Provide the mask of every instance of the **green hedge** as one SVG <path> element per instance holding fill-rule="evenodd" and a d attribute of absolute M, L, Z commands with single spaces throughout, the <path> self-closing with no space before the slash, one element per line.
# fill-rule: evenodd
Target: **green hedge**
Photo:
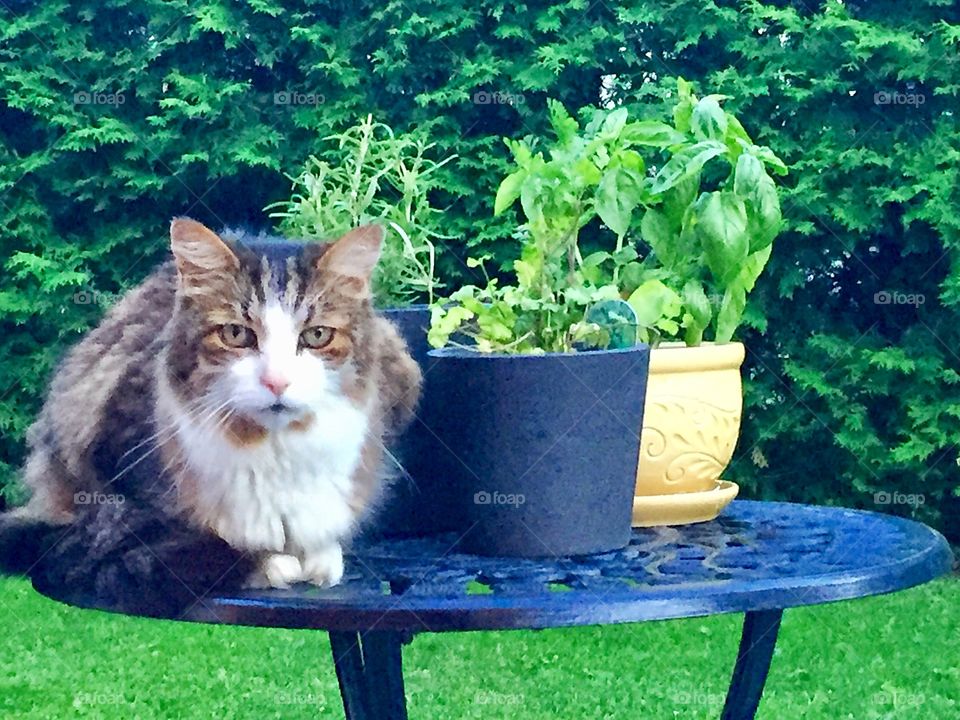
<path fill-rule="evenodd" d="M 460 259 L 479 246 L 508 261 L 513 250 L 505 219 L 493 221 L 490 200 L 508 158 L 499 137 L 542 131 L 546 97 L 555 97 L 571 108 L 602 101 L 624 102 L 639 114 L 655 114 L 677 75 L 693 80 L 699 93 L 724 92 L 756 141 L 770 145 L 793 166 L 783 195 L 787 227 L 754 298 L 747 341 L 747 413 L 738 455 L 729 473 L 753 496 L 877 507 L 874 493 L 888 493 L 894 503 L 879 508 L 945 523 L 939 512 L 957 488 L 960 404 L 954 400 L 958 380 L 960 273 L 957 266 L 960 146 L 958 116 L 960 10 L 949 1 L 863 3 L 563 0 L 524 3 L 340 2 L 228 2 L 55 0 L 0 5 L 0 256 L 5 272 L 0 294 L 0 474 L 8 481 L 22 457 L 22 438 L 55 360 L 121 288 L 139 280 L 163 254 L 169 217 L 186 213 L 213 225 L 266 222 L 261 208 L 289 191 L 283 172 L 294 172 L 322 136 L 369 112 L 400 129 L 421 129 L 461 158 L 445 182 L 449 244 L 440 264 L 448 282 L 469 274 Z"/>

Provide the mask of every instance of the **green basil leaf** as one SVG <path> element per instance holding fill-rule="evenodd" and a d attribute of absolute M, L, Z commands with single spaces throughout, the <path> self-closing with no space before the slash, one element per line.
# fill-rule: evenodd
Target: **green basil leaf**
<path fill-rule="evenodd" d="M 674 124 L 677 130 L 682 133 L 686 133 L 690 131 L 691 125 L 691 118 L 693 109 L 696 99 L 692 92 L 692 84 L 686 81 L 682 78 L 678 78 L 678 102 L 673 111 L 673 116 Z"/>
<path fill-rule="evenodd" d="M 713 314 L 713 310 L 701 283 L 691 278 L 684 286 L 682 296 L 683 304 L 686 311 L 683 323 L 685 330 L 685 342 L 689 345 L 699 345 L 702 341 L 703 332 L 710 324 Z"/>
<path fill-rule="evenodd" d="M 748 202 L 748 231 L 750 238 L 750 252 L 754 253 L 769 246 L 780 231 L 782 224 L 782 218 L 778 195 L 775 182 L 764 172 L 758 182 L 757 188 Z"/>
<path fill-rule="evenodd" d="M 766 175 L 762 163 L 751 153 L 744 152 L 738 157 L 734 175 L 734 192 L 745 199 L 750 198 L 756 192 L 761 177 Z"/>
<path fill-rule="evenodd" d="M 616 252 L 612 256 L 617 265 L 624 265 L 637 259 L 638 257 L 638 253 L 635 247 L 631 245 L 627 245 Z"/>
<path fill-rule="evenodd" d="M 743 286 L 735 283 L 728 287 L 724 295 L 718 315 L 716 341 L 718 343 L 725 343 L 730 341 L 740 324 L 746 304 L 746 292 Z"/>
<path fill-rule="evenodd" d="M 700 100 L 693 108 L 691 118 L 691 128 L 697 140 L 713 140 L 722 141 L 725 137 L 727 130 L 727 117 L 717 100 L 718 96 L 711 95 Z"/>
<path fill-rule="evenodd" d="M 630 175 L 638 185 L 642 183 L 645 178 L 645 164 L 643 158 L 637 151 L 628 149 L 620 149 L 616 154 L 616 158 L 622 170 Z"/>
<path fill-rule="evenodd" d="M 636 121 L 626 125 L 620 135 L 621 139 L 627 143 L 662 148 L 680 144 L 686 140 L 686 136 L 679 132 L 669 125 L 661 122 L 653 121 Z"/>
<path fill-rule="evenodd" d="M 625 196 L 619 192 L 617 184 L 618 176 L 616 172 L 607 172 L 602 176 L 598 186 L 595 201 L 595 208 L 600 220 L 618 236 L 625 234 L 629 226 L 632 208 L 628 206 Z"/>
<path fill-rule="evenodd" d="M 582 188 L 595 186 L 602 179 L 603 175 L 598 167 L 589 158 L 581 158 L 572 165 L 573 176 L 568 176 L 564 179 L 568 182 L 572 183 L 575 187 Z M 558 174 L 563 175 L 562 169 Z"/>
<path fill-rule="evenodd" d="M 678 235 L 674 225 L 662 211 L 651 207 L 645 213 L 641 221 L 641 234 L 643 239 L 650 247 L 659 259 L 669 266 L 673 257 L 673 245 Z"/>
<path fill-rule="evenodd" d="M 582 267 L 589 268 L 598 266 L 613 257 L 610 252 L 602 251 L 597 251 L 585 257 L 582 262 Z"/>
<path fill-rule="evenodd" d="M 621 107 L 611 112 L 604 121 L 601 130 L 600 135 L 609 139 L 616 139 L 620 134 L 627 122 L 628 117 L 628 113 L 627 109 Z"/>
<path fill-rule="evenodd" d="M 595 199 L 595 209 L 602 222 L 619 236 L 625 235 L 630 225 L 633 211 L 646 198 L 641 176 L 632 168 L 624 167 L 618 160 L 610 164 L 600 179 Z"/>
<path fill-rule="evenodd" d="M 772 245 L 768 245 L 763 249 L 750 255 L 745 262 L 735 282 L 744 288 L 747 293 L 752 291 L 759 276 L 762 272 L 770 257 L 772 249 Z"/>
<path fill-rule="evenodd" d="M 784 162 L 768 147 L 764 146 L 754 146 L 753 151 L 761 161 L 762 161 L 779 175 L 786 175 L 788 172 L 788 168 Z"/>
<path fill-rule="evenodd" d="M 531 222 L 537 222 L 543 215 L 543 198 L 541 192 L 543 184 L 541 178 L 528 173 L 522 183 L 520 189 L 520 201 L 526 218 Z"/>
<path fill-rule="evenodd" d="M 498 215 L 512 205 L 520 195 L 520 190 L 527 175 L 527 170 L 519 170 L 511 173 L 504 178 L 497 190 L 497 198 L 493 204 L 493 214 Z"/>
<path fill-rule="evenodd" d="M 675 186 L 682 181 L 698 173 L 710 159 L 724 154 L 728 151 L 725 145 L 713 140 L 706 140 L 684 148 L 675 153 L 656 175 L 651 186 L 651 192 L 656 195 L 662 193 Z"/>
<path fill-rule="evenodd" d="M 725 286 L 736 276 L 747 257 L 749 249 L 746 210 L 743 200 L 730 191 L 717 191 L 704 194 L 698 201 L 696 208 L 696 232 L 702 243 L 707 264 L 712 274 Z"/>
<path fill-rule="evenodd" d="M 712 318 L 713 311 L 710 303 L 701 283 L 694 279 L 690 279 L 684 286 L 682 295 L 684 306 L 691 315 L 696 323 L 703 327 L 707 326 Z"/>
<path fill-rule="evenodd" d="M 678 294 L 659 280 L 651 279 L 639 286 L 630 296 L 627 301 L 636 313 L 638 325 L 642 327 L 653 327 L 664 319 L 669 319 L 678 315 L 682 308 L 682 300 Z"/>
<path fill-rule="evenodd" d="M 661 209 L 666 215 L 672 225 L 678 230 L 682 225 L 688 210 L 698 197 L 700 188 L 700 173 L 698 172 L 686 177 L 664 193 L 662 197 Z"/>
<path fill-rule="evenodd" d="M 621 269 L 619 281 L 619 286 L 623 293 L 628 295 L 633 293 L 647 278 L 644 266 L 640 263 L 628 263 Z"/>

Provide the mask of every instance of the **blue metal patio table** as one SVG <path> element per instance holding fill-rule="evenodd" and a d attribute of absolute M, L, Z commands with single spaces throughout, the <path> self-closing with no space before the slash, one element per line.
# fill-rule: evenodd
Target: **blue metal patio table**
<path fill-rule="evenodd" d="M 403 720 L 407 717 L 402 670 L 402 645 L 418 633 L 602 625 L 745 612 L 742 636 L 721 720 L 753 719 L 760 703 L 784 609 L 885 593 L 919 585 L 950 571 L 953 559 L 944 537 L 918 522 L 871 512 L 783 503 L 736 501 L 716 521 L 681 527 L 634 529 L 630 544 L 623 550 L 591 556 L 514 559 L 475 556 L 458 552 L 455 535 L 383 541 L 358 546 L 349 558 L 344 583 L 332 589 L 297 587 L 286 590 L 252 591 L 201 599 L 179 619 L 208 623 L 328 630 L 347 720 Z M 70 602 L 68 591 L 58 599 Z"/>

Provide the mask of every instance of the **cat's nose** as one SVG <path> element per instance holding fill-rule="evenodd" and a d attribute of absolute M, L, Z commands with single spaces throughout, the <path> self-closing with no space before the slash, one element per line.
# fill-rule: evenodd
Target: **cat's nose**
<path fill-rule="evenodd" d="M 260 376 L 260 383 L 279 398 L 289 386 L 290 382 L 286 377 L 268 372 Z"/>

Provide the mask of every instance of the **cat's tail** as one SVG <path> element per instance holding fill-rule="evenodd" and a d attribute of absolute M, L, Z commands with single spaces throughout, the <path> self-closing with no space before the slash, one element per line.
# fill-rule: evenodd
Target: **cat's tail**
<path fill-rule="evenodd" d="M 39 561 L 52 536 L 59 527 L 52 523 L 33 517 L 17 510 L 0 514 L 0 574 L 19 575 L 29 574 Z M 62 533 L 64 528 L 60 527 Z"/>
<path fill-rule="evenodd" d="M 136 508 L 126 504 L 105 504 L 85 511 L 69 527 L 12 521 L 0 533 L 0 553 L 8 559 L 2 565 L 11 572 L 27 573 L 40 592 L 73 605 L 114 610 L 125 613 L 163 617 L 179 617 L 205 602 L 210 594 L 238 589 L 253 570 L 253 559 L 236 551 L 218 537 L 200 532 L 182 522 L 151 509 Z"/>

